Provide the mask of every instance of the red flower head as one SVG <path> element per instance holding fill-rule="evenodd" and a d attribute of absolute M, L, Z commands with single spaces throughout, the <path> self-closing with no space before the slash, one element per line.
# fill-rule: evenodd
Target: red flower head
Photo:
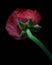
<path fill-rule="evenodd" d="M 19 9 L 17 8 L 9 17 L 7 23 L 6 22 L 6 27 L 5 27 L 8 32 L 9 36 L 10 35 L 15 39 L 20 40 L 26 38 L 26 36 L 21 38 L 20 35 L 21 31 L 20 30 L 17 22 L 16 21 L 17 19 L 23 22 L 24 23 L 25 23 L 30 19 L 32 19 L 35 24 L 38 24 L 40 22 L 41 18 L 41 17 L 37 10 L 34 11 L 29 9 L 21 9 L 23 8 Z"/>

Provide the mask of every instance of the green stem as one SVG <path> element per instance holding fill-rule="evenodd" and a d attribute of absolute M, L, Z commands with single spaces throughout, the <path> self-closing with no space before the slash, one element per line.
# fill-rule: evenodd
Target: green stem
<path fill-rule="evenodd" d="M 47 49 L 43 43 L 34 36 L 32 34 L 29 28 L 28 30 L 27 28 L 26 32 L 28 37 L 33 41 L 43 50 L 50 60 L 51 62 L 52 60 L 52 56 L 48 49 Z"/>

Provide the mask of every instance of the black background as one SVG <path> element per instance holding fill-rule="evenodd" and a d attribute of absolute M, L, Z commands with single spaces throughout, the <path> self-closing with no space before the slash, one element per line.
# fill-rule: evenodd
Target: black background
<path fill-rule="evenodd" d="M 1 18 L 0 16 L 0 48 L 15 49 L 17 50 L 16 53 L 17 54 L 19 55 L 20 54 L 19 58 L 20 56 L 20 60 L 21 58 L 24 59 L 30 60 L 30 64 L 31 63 L 32 59 L 34 63 L 38 62 L 36 63 L 42 63 L 40 62 L 48 64 L 51 63 L 48 58 L 44 53 L 34 42 L 27 38 L 28 39 L 18 41 L 18 40 L 13 39 L 8 35 L 6 30 L 5 29 L 5 25 L 8 18 L 11 13 L 17 8 L 24 8 L 28 9 L 37 10 L 41 13 L 42 17 L 42 22 L 41 20 L 40 24 L 42 27 L 42 28 L 39 33 L 38 32 L 35 36 L 40 39 L 43 43 L 49 50 L 51 52 L 52 52 L 52 48 L 51 35 L 51 29 L 50 31 L 51 27 L 51 15 L 50 17 L 51 13 L 51 5 L 50 1 L 37 1 L 39 0 L 35 1 L 31 0 L 32 1 L 24 0 L 25 1 L 21 0 L 22 1 L 18 0 L 12 0 L 14 1 L 10 0 L 12 1 L 5 0 L 4 2 L 4 0 L 0 2 L 1 3 L 0 6 L 0 12 L 1 10 L 0 14 Z"/>

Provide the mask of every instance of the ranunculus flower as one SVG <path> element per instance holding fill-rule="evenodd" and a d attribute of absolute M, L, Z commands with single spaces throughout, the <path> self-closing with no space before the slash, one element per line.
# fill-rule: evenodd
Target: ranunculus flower
<path fill-rule="evenodd" d="M 17 40 L 21 40 L 27 38 L 27 37 L 37 44 L 45 53 L 47 55 L 51 62 L 52 62 L 52 55 L 42 42 L 38 39 L 32 34 L 35 30 L 35 32 L 40 31 L 38 30 L 42 27 L 38 25 L 39 21 L 40 23 L 41 17 L 37 10 L 34 11 L 29 9 L 24 9 L 20 8 L 22 9 L 16 9 L 9 17 L 7 22 L 6 23 L 6 27 L 5 27 L 7 31 L 10 36 Z M 33 32 L 32 33 L 32 31 L 33 31 Z M 22 33 L 22 34 L 21 35 L 21 33 Z"/>
<path fill-rule="evenodd" d="M 37 10 L 33 11 L 34 10 L 19 8 L 21 9 L 17 8 L 9 17 L 6 23 L 6 27 L 5 27 L 9 35 L 15 39 L 19 40 L 27 38 L 26 37 L 26 36 L 22 38 L 20 36 L 21 31 L 20 31 L 17 21 L 16 23 L 16 19 L 17 19 L 25 23 L 26 22 L 30 19 L 32 19 L 36 25 L 37 24 L 40 22 L 41 18 L 41 17 L 38 11 Z"/>

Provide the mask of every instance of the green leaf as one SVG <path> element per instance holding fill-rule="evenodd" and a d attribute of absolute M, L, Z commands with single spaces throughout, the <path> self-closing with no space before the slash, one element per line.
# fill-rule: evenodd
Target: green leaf
<path fill-rule="evenodd" d="M 17 20 L 17 22 L 19 26 L 20 30 L 25 30 L 26 28 L 26 24 L 22 22 L 19 20 Z"/>

